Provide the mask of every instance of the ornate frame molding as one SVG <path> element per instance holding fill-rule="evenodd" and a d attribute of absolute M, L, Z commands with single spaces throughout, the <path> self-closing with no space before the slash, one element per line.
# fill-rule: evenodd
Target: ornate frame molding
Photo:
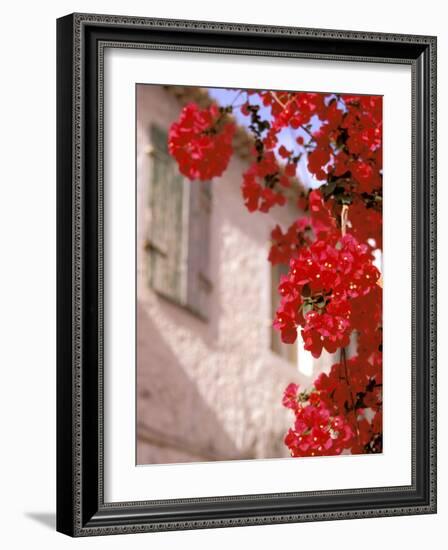
<path fill-rule="evenodd" d="M 58 20 L 58 521 L 57 530 L 73 536 L 85 536 L 165 530 L 188 529 L 432 513 L 436 511 L 436 37 L 283 27 L 86 14 L 74 14 Z M 398 487 L 157 501 L 104 503 L 102 426 L 103 422 L 103 168 L 103 57 L 105 47 L 208 52 L 388 63 L 404 63 L 412 66 L 412 116 L 413 120 L 412 169 L 413 270 L 412 275 L 413 346 L 412 369 L 413 431 L 412 486 Z M 84 419 L 88 413 L 95 414 L 96 422 L 87 424 Z M 87 306 L 97 314 L 86 317 Z M 163 517 L 156 513 L 162 506 L 166 511 Z M 384 502 L 378 502 L 379 495 L 384 495 Z M 97 123 L 91 124 L 92 112 Z"/>

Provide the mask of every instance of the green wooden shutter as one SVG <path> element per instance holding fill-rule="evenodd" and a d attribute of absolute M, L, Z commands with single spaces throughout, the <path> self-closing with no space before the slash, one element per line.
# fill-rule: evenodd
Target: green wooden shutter
<path fill-rule="evenodd" d="M 190 209 L 188 239 L 188 265 L 187 288 L 187 301 L 189 308 L 205 320 L 209 318 L 209 302 L 212 285 L 210 278 L 210 260 L 209 256 L 210 242 L 210 223 L 212 203 L 212 191 L 211 182 L 198 182 L 191 183 L 190 196 Z"/>
<path fill-rule="evenodd" d="M 167 132 L 155 126 L 151 128 L 152 158 L 152 174 L 149 197 L 150 222 L 148 227 L 146 245 L 148 252 L 148 262 L 149 284 L 159 294 L 183 306 L 204 320 L 209 318 L 209 303 L 211 290 L 209 257 L 212 192 L 211 182 L 188 181 L 179 173 L 176 161 L 169 154 L 167 148 Z"/>
<path fill-rule="evenodd" d="M 152 154 L 152 176 L 149 195 L 151 218 L 148 230 L 147 243 L 149 266 L 149 281 L 154 290 L 165 297 L 182 304 L 185 302 L 185 229 L 185 199 L 186 183 L 183 176 L 179 174 L 176 163 L 169 154 L 167 148 L 167 133 L 159 128 L 153 126 L 151 130 Z"/>

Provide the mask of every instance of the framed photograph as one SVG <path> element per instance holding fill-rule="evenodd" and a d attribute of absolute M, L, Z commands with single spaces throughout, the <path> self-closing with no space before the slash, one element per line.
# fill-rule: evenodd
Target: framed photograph
<path fill-rule="evenodd" d="M 57 20 L 58 266 L 57 530 L 72 536 L 81 536 L 431 513 L 436 511 L 436 43 L 435 37 L 83 14 L 73 14 Z"/>

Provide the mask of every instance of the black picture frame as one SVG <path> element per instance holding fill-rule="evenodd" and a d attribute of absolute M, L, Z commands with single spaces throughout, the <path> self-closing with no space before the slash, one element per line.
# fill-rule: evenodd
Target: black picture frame
<path fill-rule="evenodd" d="M 266 26 L 84 14 L 72 14 L 57 20 L 57 388 L 57 530 L 70 536 L 84 536 L 182 529 L 189 529 L 431 513 L 436 513 L 436 37 Z M 413 128 L 412 189 L 413 242 L 412 275 L 412 390 L 413 414 L 412 481 L 411 486 L 241 496 L 159 501 L 132 502 L 104 503 L 102 430 L 103 422 L 102 291 L 103 275 L 102 98 L 102 56 L 105 44 L 112 43 L 135 49 L 143 44 L 192 51 L 299 57 L 369 62 L 409 64 L 412 69 L 412 124 Z"/>

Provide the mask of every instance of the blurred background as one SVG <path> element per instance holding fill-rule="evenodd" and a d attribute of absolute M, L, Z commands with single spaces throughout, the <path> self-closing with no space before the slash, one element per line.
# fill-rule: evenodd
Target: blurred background
<path fill-rule="evenodd" d="M 234 154 L 223 176 L 209 182 L 190 182 L 179 173 L 176 162 L 167 151 L 167 137 L 170 125 L 177 120 L 183 105 L 193 101 L 204 109 L 213 100 L 224 106 L 231 103 L 230 97 L 235 91 L 191 87 L 137 85 L 137 127 L 136 131 L 137 205 L 137 464 L 148 464 L 286 457 L 290 455 L 282 440 L 293 420 L 292 413 L 281 405 L 284 388 L 293 381 L 306 388 L 320 371 L 329 369 L 334 360 L 325 352 L 317 361 L 301 347 L 301 340 L 295 345 L 282 345 L 278 332 L 272 328 L 272 320 L 279 301 L 277 288 L 281 272 L 287 270 L 286 266 L 272 266 L 267 260 L 270 244 L 270 232 L 277 223 L 285 230 L 298 216 L 296 202 L 274 208 L 268 213 L 249 213 L 244 205 L 240 189 L 243 174 L 250 164 L 251 139 L 240 117 L 235 121 L 239 124 L 234 141 Z M 313 185 L 301 178 L 295 185 Z"/>

